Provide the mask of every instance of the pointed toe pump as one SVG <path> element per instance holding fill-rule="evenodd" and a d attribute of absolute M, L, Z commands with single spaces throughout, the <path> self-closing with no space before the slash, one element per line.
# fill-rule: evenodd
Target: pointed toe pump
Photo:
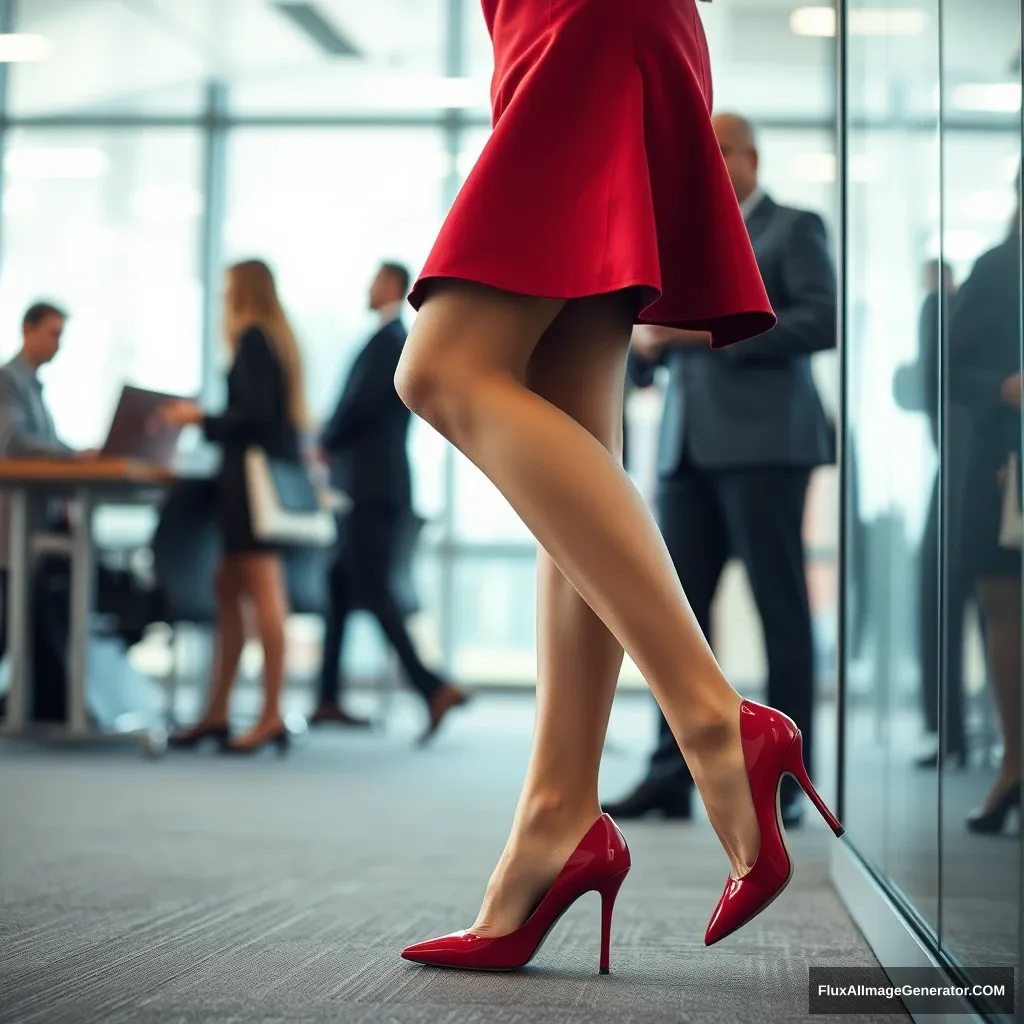
<path fill-rule="evenodd" d="M 707 927 L 704 943 L 709 946 L 720 941 L 753 919 L 777 898 L 789 883 L 793 873 L 793 864 L 785 839 L 779 803 L 779 791 L 783 775 L 792 775 L 838 838 L 844 833 L 843 827 L 828 808 L 812 784 L 803 761 L 801 733 L 790 718 L 771 708 L 744 699 L 741 704 L 741 737 L 747 773 L 760 836 L 759 850 L 753 866 L 740 878 L 729 878 L 722 896 Z"/>
<path fill-rule="evenodd" d="M 477 936 L 468 931 L 461 931 L 410 946 L 402 951 L 402 957 L 418 964 L 479 971 L 514 971 L 527 965 L 538 951 L 551 929 L 575 901 L 588 892 L 599 892 L 602 902 L 600 973 L 608 974 L 611 924 L 614 902 L 631 864 L 628 846 L 609 815 L 604 814 L 593 825 L 579 844 L 547 892 L 521 926 L 512 933 L 498 937 Z"/>

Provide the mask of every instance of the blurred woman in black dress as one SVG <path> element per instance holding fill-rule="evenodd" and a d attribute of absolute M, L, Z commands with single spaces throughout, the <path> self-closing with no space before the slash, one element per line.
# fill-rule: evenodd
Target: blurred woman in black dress
<path fill-rule="evenodd" d="M 1000 833 L 1009 814 L 1020 806 L 1021 727 L 1021 613 L 1022 561 L 1020 549 L 999 544 L 1003 498 L 1011 455 L 1021 460 L 1021 373 L 1020 352 L 1021 296 L 1020 206 L 1006 240 L 979 258 L 954 307 L 950 325 L 950 399 L 967 409 L 971 417 L 969 467 L 964 487 L 959 542 L 953 556 L 959 556 L 965 576 L 974 583 L 985 622 L 985 649 L 1003 736 L 1002 766 L 982 806 L 967 819 L 968 829 L 983 833 Z"/>
<path fill-rule="evenodd" d="M 271 742 L 283 753 L 288 747 L 288 733 L 281 718 L 280 701 L 284 681 L 285 625 L 289 612 L 281 552 L 254 536 L 246 488 L 245 453 L 251 447 L 261 448 L 269 459 L 300 461 L 300 434 L 307 429 L 308 420 L 299 348 L 278 297 L 272 273 L 264 262 L 253 260 L 233 265 L 226 276 L 225 325 L 232 364 L 228 377 L 228 403 L 222 415 L 206 415 L 195 402 L 172 402 L 163 413 L 168 423 L 201 425 L 207 439 L 223 448 L 218 480 L 222 557 L 215 583 L 219 608 L 214 676 L 208 705 L 198 724 L 171 737 L 172 745 L 185 749 L 211 738 L 232 753 L 250 753 Z M 245 641 L 245 611 L 253 611 L 264 655 L 264 697 L 262 713 L 251 730 L 229 745 L 229 700 Z"/>

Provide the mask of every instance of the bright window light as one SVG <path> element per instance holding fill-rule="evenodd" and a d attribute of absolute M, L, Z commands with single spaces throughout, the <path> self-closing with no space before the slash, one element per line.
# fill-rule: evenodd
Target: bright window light
<path fill-rule="evenodd" d="M 837 173 L 837 162 L 834 153 L 803 153 L 796 157 L 793 163 L 794 178 L 800 182 L 819 184 L 830 184 L 835 182 Z M 864 154 L 851 154 L 849 161 L 849 180 L 853 182 L 865 182 L 877 180 L 879 173 L 877 162 L 872 158 Z"/>
<path fill-rule="evenodd" d="M 1011 216 L 1015 204 L 1012 194 L 1007 191 L 984 190 L 973 193 L 966 197 L 963 203 L 963 212 L 965 217 L 975 222 L 996 223 L 1002 223 Z"/>
<path fill-rule="evenodd" d="M 795 35 L 818 37 L 834 37 L 836 32 L 836 21 L 835 10 L 830 7 L 802 7 L 793 11 L 790 18 L 790 28 Z"/>
<path fill-rule="evenodd" d="M 797 180 L 808 183 L 830 184 L 836 181 L 836 159 L 834 154 L 828 153 L 805 153 L 798 156 L 794 161 L 794 175 Z"/>
<path fill-rule="evenodd" d="M 1017 82 L 1005 83 L 968 83 L 955 87 L 951 96 L 952 105 L 960 110 L 980 112 L 1014 113 L 1021 109 L 1021 85 Z"/>
<path fill-rule="evenodd" d="M 925 11 L 914 9 L 868 9 L 850 11 L 849 16 L 849 29 L 852 35 L 869 36 L 914 36 L 922 34 L 926 29 L 929 20 Z M 791 13 L 790 28 L 795 35 L 817 37 L 834 37 L 836 33 L 836 16 L 833 7 L 815 6 L 799 8 Z"/>
<path fill-rule="evenodd" d="M 169 188 L 142 188 L 132 196 L 131 207 L 133 214 L 145 220 L 174 223 L 198 216 L 203 210 L 203 197 L 200 192 L 193 190 L 181 190 Z"/>
<path fill-rule="evenodd" d="M 104 151 L 94 148 L 20 147 L 9 150 L 4 159 L 4 169 L 10 178 L 25 179 L 85 179 L 102 177 L 110 170 L 109 156 Z"/>
<path fill-rule="evenodd" d="M 44 61 L 50 58 L 53 52 L 53 44 L 43 36 L 32 34 L 0 33 L 0 63 L 6 63 Z"/>
<path fill-rule="evenodd" d="M 448 77 L 426 78 L 400 78 L 375 79 L 360 86 L 366 97 L 377 107 L 400 109 L 427 108 L 469 109 L 487 104 L 489 95 L 489 83 L 467 78 Z"/>

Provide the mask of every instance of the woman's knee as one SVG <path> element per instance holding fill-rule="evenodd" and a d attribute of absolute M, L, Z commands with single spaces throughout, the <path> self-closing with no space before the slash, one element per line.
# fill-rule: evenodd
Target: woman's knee
<path fill-rule="evenodd" d="M 471 374 L 462 372 L 427 339 L 421 339 L 414 332 L 404 348 L 395 377 L 395 387 L 402 400 L 409 409 L 451 441 L 460 433 L 460 427 L 465 421 L 473 390 L 470 384 Z"/>

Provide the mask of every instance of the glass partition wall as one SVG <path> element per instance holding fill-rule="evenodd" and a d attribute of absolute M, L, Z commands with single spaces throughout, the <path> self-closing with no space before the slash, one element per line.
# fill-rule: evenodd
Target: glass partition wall
<path fill-rule="evenodd" d="M 911 5 L 847 0 L 841 18 L 844 244 L 844 605 L 842 638 L 842 805 L 849 838 L 836 857 L 835 880 L 886 967 L 938 962 L 966 981 L 981 967 L 1020 966 L 1022 859 L 1020 830 L 1021 720 L 1021 544 L 1011 527 L 1020 507 L 1021 381 L 1021 0 L 917 0 Z"/>

